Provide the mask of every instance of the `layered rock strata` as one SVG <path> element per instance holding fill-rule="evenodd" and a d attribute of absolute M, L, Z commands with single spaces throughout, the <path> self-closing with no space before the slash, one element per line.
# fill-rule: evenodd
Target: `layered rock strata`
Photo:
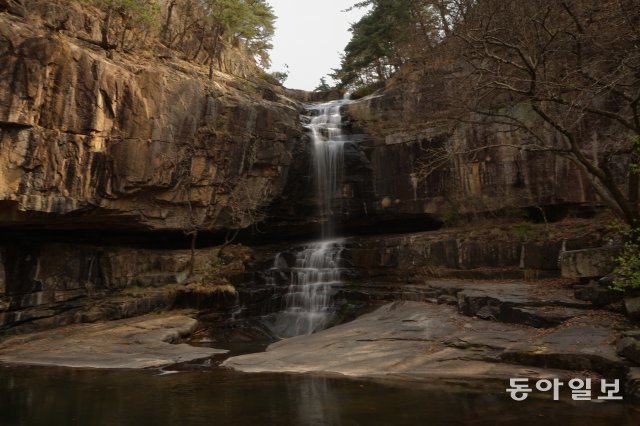
<path fill-rule="evenodd" d="M 0 226 L 30 225 L 36 227 L 87 228 L 166 229 L 189 230 L 196 228 L 208 230 L 247 227 L 262 218 L 260 211 L 279 195 L 286 180 L 295 144 L 300 143 L 299 106 L 268 84 L 216 72 L 213 81 L 209 81 L 204 68 L 172 56 L 168 57 L 156 52 L 119 53 L 108 58 L 103 50 L 83 40 L 94 36 L 81 28 L 60 32 L 52 31 L 40 22 L 0 13 L 0 134 Z M 90 25 L 99 25 L 85 16 Z"/>

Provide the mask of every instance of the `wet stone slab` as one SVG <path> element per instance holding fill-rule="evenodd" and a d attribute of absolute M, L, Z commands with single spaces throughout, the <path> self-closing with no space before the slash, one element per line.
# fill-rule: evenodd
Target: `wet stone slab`
<path fill-rule="evenodd" d="M 490 379 L 505 380 L 511 377 L 564 377 L 577 375 L 571 370 L 584 370 L 587 365 L 606 374 L 625 370 L 624 361 L 615 355 L 614 343 L 617 335 L 616 330 L 587 323 L 574 333 L 568 333 L 561 330 L 547 329 L 552 334 L 545 340 L 541 330 L 527 326 L 489 321 L 460 315 L 453 306 L 404 301 L 386 305 L 351 322 L 308 336 L 299 336 L 272 344 L 265 352 L 229 358 L 222 365 L 246 372 L 280 372 L 340 374 L 344 376 L 378 378 L 405 378 L 411 380 L 452 379 Z M 542 357 L 516 356 L 530 350 L 527 342 L 541 342 L 538 350 L 546 344 L 553 345 Z M 594 352 L 594 345 L 603 345 L 600 351 Z"/>
<path fill-rule="evenodd" d="M 207 358 L 227 351 L 210 348 L 196 347 L 185 344 L 171 344 L 178 339 L 191 333 L 197 325 L 197 321 L 189 316 L 187 312 L 172 312 L 158 315 L 154 314 L 123 320 L 100 323 L 74 325 L 23 336 L 13 337 L 0 342 L 0 362 L 18 364 L 58 366 L 82 368 L 138 369 L 160 367 L 177 363 Z"/>
<path fill-rule="evenodd" d="M 593 313 L 597 306 L 590 302 L 577 299 L 574 295 L 574 289 L 556 284 L 548 284 L 520 282 L 479 282 L 459 280 L 441 281 L 429 280 L 422 284 L 398 284 L 375 282 L 361 282 L 340 290 L 339 296 L 347 300 L 359 301 L 404 300 L 427 302 L 457 306 L 458 312 L 466 316 L 477 317 L 487 320 L 526 325 L 538 328 L 554 327 L 571 319 Z"/>
<path fill-rule="evenodd" d="M 554 286 L 545 286 L 526 283 L 482 283 L 448 282 L 427 282 L 427 287 L 439 293 L 439 297 L 456 297 L 459 312 L 468 316 L 476 316 L 483 319 L 526 325 L 539 328 L 553 327 L 573 318 L 585 315 L 593 308 L 592 304 L 575 298 L 571 289 Z"/>

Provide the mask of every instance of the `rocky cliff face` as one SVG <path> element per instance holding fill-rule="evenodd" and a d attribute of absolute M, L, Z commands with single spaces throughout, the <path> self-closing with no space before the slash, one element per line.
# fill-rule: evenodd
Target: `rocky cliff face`
<path fill-rule="evenodd" d="M 11 237 L 0 239 L 0 328 L 31 324 L 40 326 L 129 316 L 203 297 L 213 306 L 229 306 L 236 302 L 232 286 L 219 291 L 210 273 L 216 272 L 217 250 L 179 251 L 163 231 L 174 231 L 181 236 L 195 230 L 214 232 L 260 224 L 268 237 L 302 234 L 317 236 L 317 202 L 314 198 L 310 146 L 299 119 L 303 102 L 333 99 L 337 94 L 309 94 L 277 88 L 256 78 L 249 67 L 228 51 L 223 57 L 224 70 L 208 80 L 207 69 L 161 50 L 106 53 L 92 41 L 99 39 L 99 16 L 82 6 L 39 3 L 43 10 L 28 18 L 2 12 L 0 0 L 0 231 Z M 339 221 L 349 232 L 362 230 L 378 234 L 434 228 L 458 214 L 490 212 L 510 208 L 595 204 L 596 199 L 576 170 L 556 157 L 512 149 L 522 141 L 499 129 L 473 125 L 445 126 L 438 120 L 437 92 L 428 99 L 423 81 L 393 85 L 382 92 L 349 105 L 343 127 L 352 135 L 345 147 L 345 170 Z M 529 246 L 519 242 L 494 243 L 484 252 L 479 242 L 461 242 L 459 237 L 366 240 L 352 249 L 353 264 L 365 270 L 442 266 L 446 270 L 470 269 L 508 267 L 552 271 L 562 242 Z M 454 151 L 458 146 L 475 154 L 448 157 L 437 170 L 429 168 L 434 152 Z M 205 290 L 185 288 L 192 268 L 205 282 Z M 131 247 L 137 235 L 145 235 L 146 248 Z M 245 270 L 240 259 L 233 273 L 240 277 Z M 74 231 L 72 239 L 60 241 L 66 231 Z M 473 151 L 488 144 L 495 147 Z"/>
<path fill-rule="evenodd" d="M 428 78 L 396 79 L 386 89 L 348 104 L 344 109 L 343 128 L 350 135 L 345 147 L 345 163 L 338 222 L 345 228 L 344 232 L 387 233 L 436 228 L 468 215 L 522 214 L 523 209 L 533 219 L 543 221 L 560 220 L 571 211 L 588 216 L 601 204 L 589 182 L 571 162 L 550 152 L 530 151 L 523 148 L 530 142 L 520 133 L 501 125 L 485 122 L 479 117 L 457 122 L 447 119 L 446 105 L 438 98 L 444 89 L 430 86 Z M 315 205 L 311 180 L 308 174 L 312 167 L 310 150 L 303 145 L 292 168 L 294 179 L 290 180 L 283 196 L 272 210 L 270 220 L 280 225 L 284 222 L 305 229 L 314 219 Z M 605 142 L 602 134 L 584 134 L 584 143 L 590 152 L 597 152 Z M 514 106 L 515 114 L 528 121 L 537 120 L 526 109 Z M 544 131 L 548 138 L 559 137 L 552 128 Z"/>
<path fill-rule="evenodd" d="M 375 199 L 369 211 L 432 215 L 444 219 L 458 214 L 492 212 L 515 208 L 546 208 L 551 215 L 560 206 L 591 206 L 599 204 L 590 184 L 569 161 L 548 152 L 531 152 L 520 148 L 529 142 L 521 135 L 495 124 L 453 123 L 438 119 L 437 101 L 432 101 L 426 88 L 416 84 L 404 84 L 398 87 L 392 87 L 376 95 L 359 100 L 350 106 L 348 111 L 353 127 L 370 135 L 365 141 L 362 149 L 370 160 Z M 597 139 L 590 135 L 592 149 L 598 150 Z M 522 111 L 523 119 L 534 119 Z M 555 137 L 554 132 L 549 128 L 549 138 Z"/>
<path fill-rule="evenodd" d="M 209 82 L 205 70 L 168 54 L 152 52 L 121 53 L 107 59 L 103 50 L 82 39 L 96 38 L 99 25 L 80 9 L 65 21 L 66 31 L 51 30 L 41 21 L 0 14 L 0 198 L 0 226 L 22 225 L 107 228 L 168 229 L 187 230 L 195 227 L 210 230 L 247 226 L 261 219 L 260 210 L 279 194 L 285 182 L 294 146 L 301 142 L 298 105 L 267 84 L 219 73 Z"/>
<path fill-rule="evenodd" d="M 251 226 L 262 220 L 266 207 L 279 197 L 287 180 L 294 153 L 304 144 L 299 117 L 301 104 L 288 98 L 283 89 L 260 80 L 257 70 L 232 51 L 224 52 L 212 82 L 205 66 L 195 64 L 166 49 L 106 52 L 95 41 L 100 39 L 100 12 L 77 2 L 37 2 L 25 17 L 5 12 L 5 2 L 0 2 L 0 277 L 0 328 L 19 325 L 44 327 L 72 322 L 124 317 L 159 309 L 205 303 L 210 308 L 234 302 L 233 288 L 220 276 L 216 249 L 198 250 L 193 258 L 190 251 L 175 250 L 175 237 L 196 230 L 215 232 Z M 191 268 L 203 283 L 203 289 L 187 290 Z M 147 247 L 141 251 L 130 246 L 139 236 L 147 240 Z M 141 294 L 123 293 L 139 289 Z"/>

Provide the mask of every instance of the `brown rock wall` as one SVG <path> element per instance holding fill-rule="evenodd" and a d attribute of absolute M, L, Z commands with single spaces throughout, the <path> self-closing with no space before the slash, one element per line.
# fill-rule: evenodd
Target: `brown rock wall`
<path fill-rule="evenodd" d="M 300 143 L 299 111 L 295 103 L 266 87 L 267 83 L 255 83 L 217 72 L 213 82 L 207 80 L 204 70 L 184 61 L 178 71 L 175 61 L 120 56 L 109 60 L 101 50 L 65 34 L 51 32 L 7 15 L 0 15 L 0 125 L 0 225 L 33 224 L 40 226 L 58 225 L 71 228 L 80 226 L 156 229 L 216 229 L 248 226 L 260 217 L 255 212 L 269 204 L 281 191 L 286 179 L 294 145 Z"/>
<path fill-rule="evenodd" d="M 520 148 L 531 142 L 521 135 L 498 124 L 472 124 L 445 120 L 446 112 L 437 108 L 439 103 L 424 81 L 397 83 L 376 94 L 356 101 L 347 108 L 353 130 L 369 135 L 361 145 L 371 164 L 374 198 L 370 200 L 369 213 L 386 214 L 414 214 L 444 218 L 449 215 L 498 211 L 505 209 L 541 206 L 550 207 L 562 205 L 587 206 L 599 205 L 599 201 L 587 181 L 569 161 L 547 152 L 529 152 Z M 598 151 L 599 135 L 585 134 L 583 143 L 592 151 Z M 524 120 L 536 120 L 529 112 L 516 106 L 514 113 Z M 546 129 L 545 134 L 550 138 L 557 137 L 553 129 Z M 482 122 L 482 117 L 475 117 L 475 121 Z"/>
<path fill-rule="evenodd" d="M 206 309 L 211 309 L 222 306 L 222 302 L 232 305 L 235 291 L 227 279 L 244 271 L 243 263 L 250 254 L 250 250 L 242 247 L 234 247 L 226 249 L 232 260 L 225 262 L 218 258 L 218 248 L 199 249 L 195 252 L 193 268 L 194 275 L 190 278 L 191 250 L 182 250 L 108 247 L 82 244 L 31 242 L 21 241 L 5 249 L 0 278 L 7 277 L 7 287 L 0 294 L 0 327 L 27 324 L 42 320 L 43 326 L 59 325 L 66 321 L 73 322 L 106 319 L 132 316 L 158 309 L 168 309 L 180 304 Z M 198 297 L 212 298 L 216 301 L 209 306 L 199 306 Z"/>
<path fill-rule="evenodd" d="M 521 278 L 530 279 L 560 276 L 562 254 L 573 253 L 577 248 L 600 247 L 603 243 L 605 231 L 592 226 L 585 220 L 544 225 L 530 225 L 532 234 L 525 239 L 519 232 L 521 224 L 508 224 L 493 223 L 490 228 L 478 230 L 469 225 L 466 229 L 452 229 L 399 235 L 360 237 L 349 239 L 343 256 L 358 276 L 368 279 L 383 280 L 403 280 L 415 276 L 474 278 Z"/>

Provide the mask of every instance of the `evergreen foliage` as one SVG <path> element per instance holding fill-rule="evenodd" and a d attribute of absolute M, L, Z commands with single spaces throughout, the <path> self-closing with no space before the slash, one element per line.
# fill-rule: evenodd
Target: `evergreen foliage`
<path fill-rule="evenodd" d="M 371 85 L 376 87 L 389 78 L 404 64 L 423 57 L 447 35 L 451 34 L 451 28 L 461 17 L 472 0 L 365 0 L 354 4 L 352 8 L 368 8 L 368 12 L 351 27 L 352 37 L 345 50 L 340 67 L 330 76 L 342 86 L 357 91 Z"/>
<path fill-rule="evenodd" d="M 315 87 L 314 91 L 319 92 L 324 92 L 329 91 L 333 88 L 327 83 L 326 78 L 327 77 L 321 77 L 320 82 L 316 88 Z"/>
<path fill-rule="evenodd" d="M 265 67 L 269 65 L 268 50 L 272 48 L 270 41 L 275 29 L 274 25 L 275 19 L 272 9 L 265 0 L 205 0 L 205 9 L 207 13 L 205 19 L 209 26 L 211 32 L 219 39 L 214 41 L 214 44 L 224 40 L 236 42 L 242 41 L 249 50 L 258 57 L 261 63 Z"/>
<path fill-rule="evenodd" d="M 115 49 L 130 50 L 150 36 L 158 38 L 168 47 L 183 51 L 186 57 L 210 64 L 210 76 L 215 63 L 225 46 L 235 46 L 244 49 L 264 67 L 269 65 L 268 51 L 272 48 L 271 39 L 275 30 L 275 17 L 272 7 L 265 0 L 81 0 L 95 5 L 103 10 L 105 14 L 103 24 L 101 45 L 108 50 Z"/>
<path fill-rule="evenodd" d="M 344 86 L 358 87 L 387 79 L 396 71 L 403 61 L 400 47 L 410 35 L 411 24 L 410 9 L 411 0 L 368 0 L 356 4 L 354 7 L 367 7 L 371 8 L 363 18 L 351 26 L 352 37 L 345 50 L 340 69 L 332 76 Z"/>

